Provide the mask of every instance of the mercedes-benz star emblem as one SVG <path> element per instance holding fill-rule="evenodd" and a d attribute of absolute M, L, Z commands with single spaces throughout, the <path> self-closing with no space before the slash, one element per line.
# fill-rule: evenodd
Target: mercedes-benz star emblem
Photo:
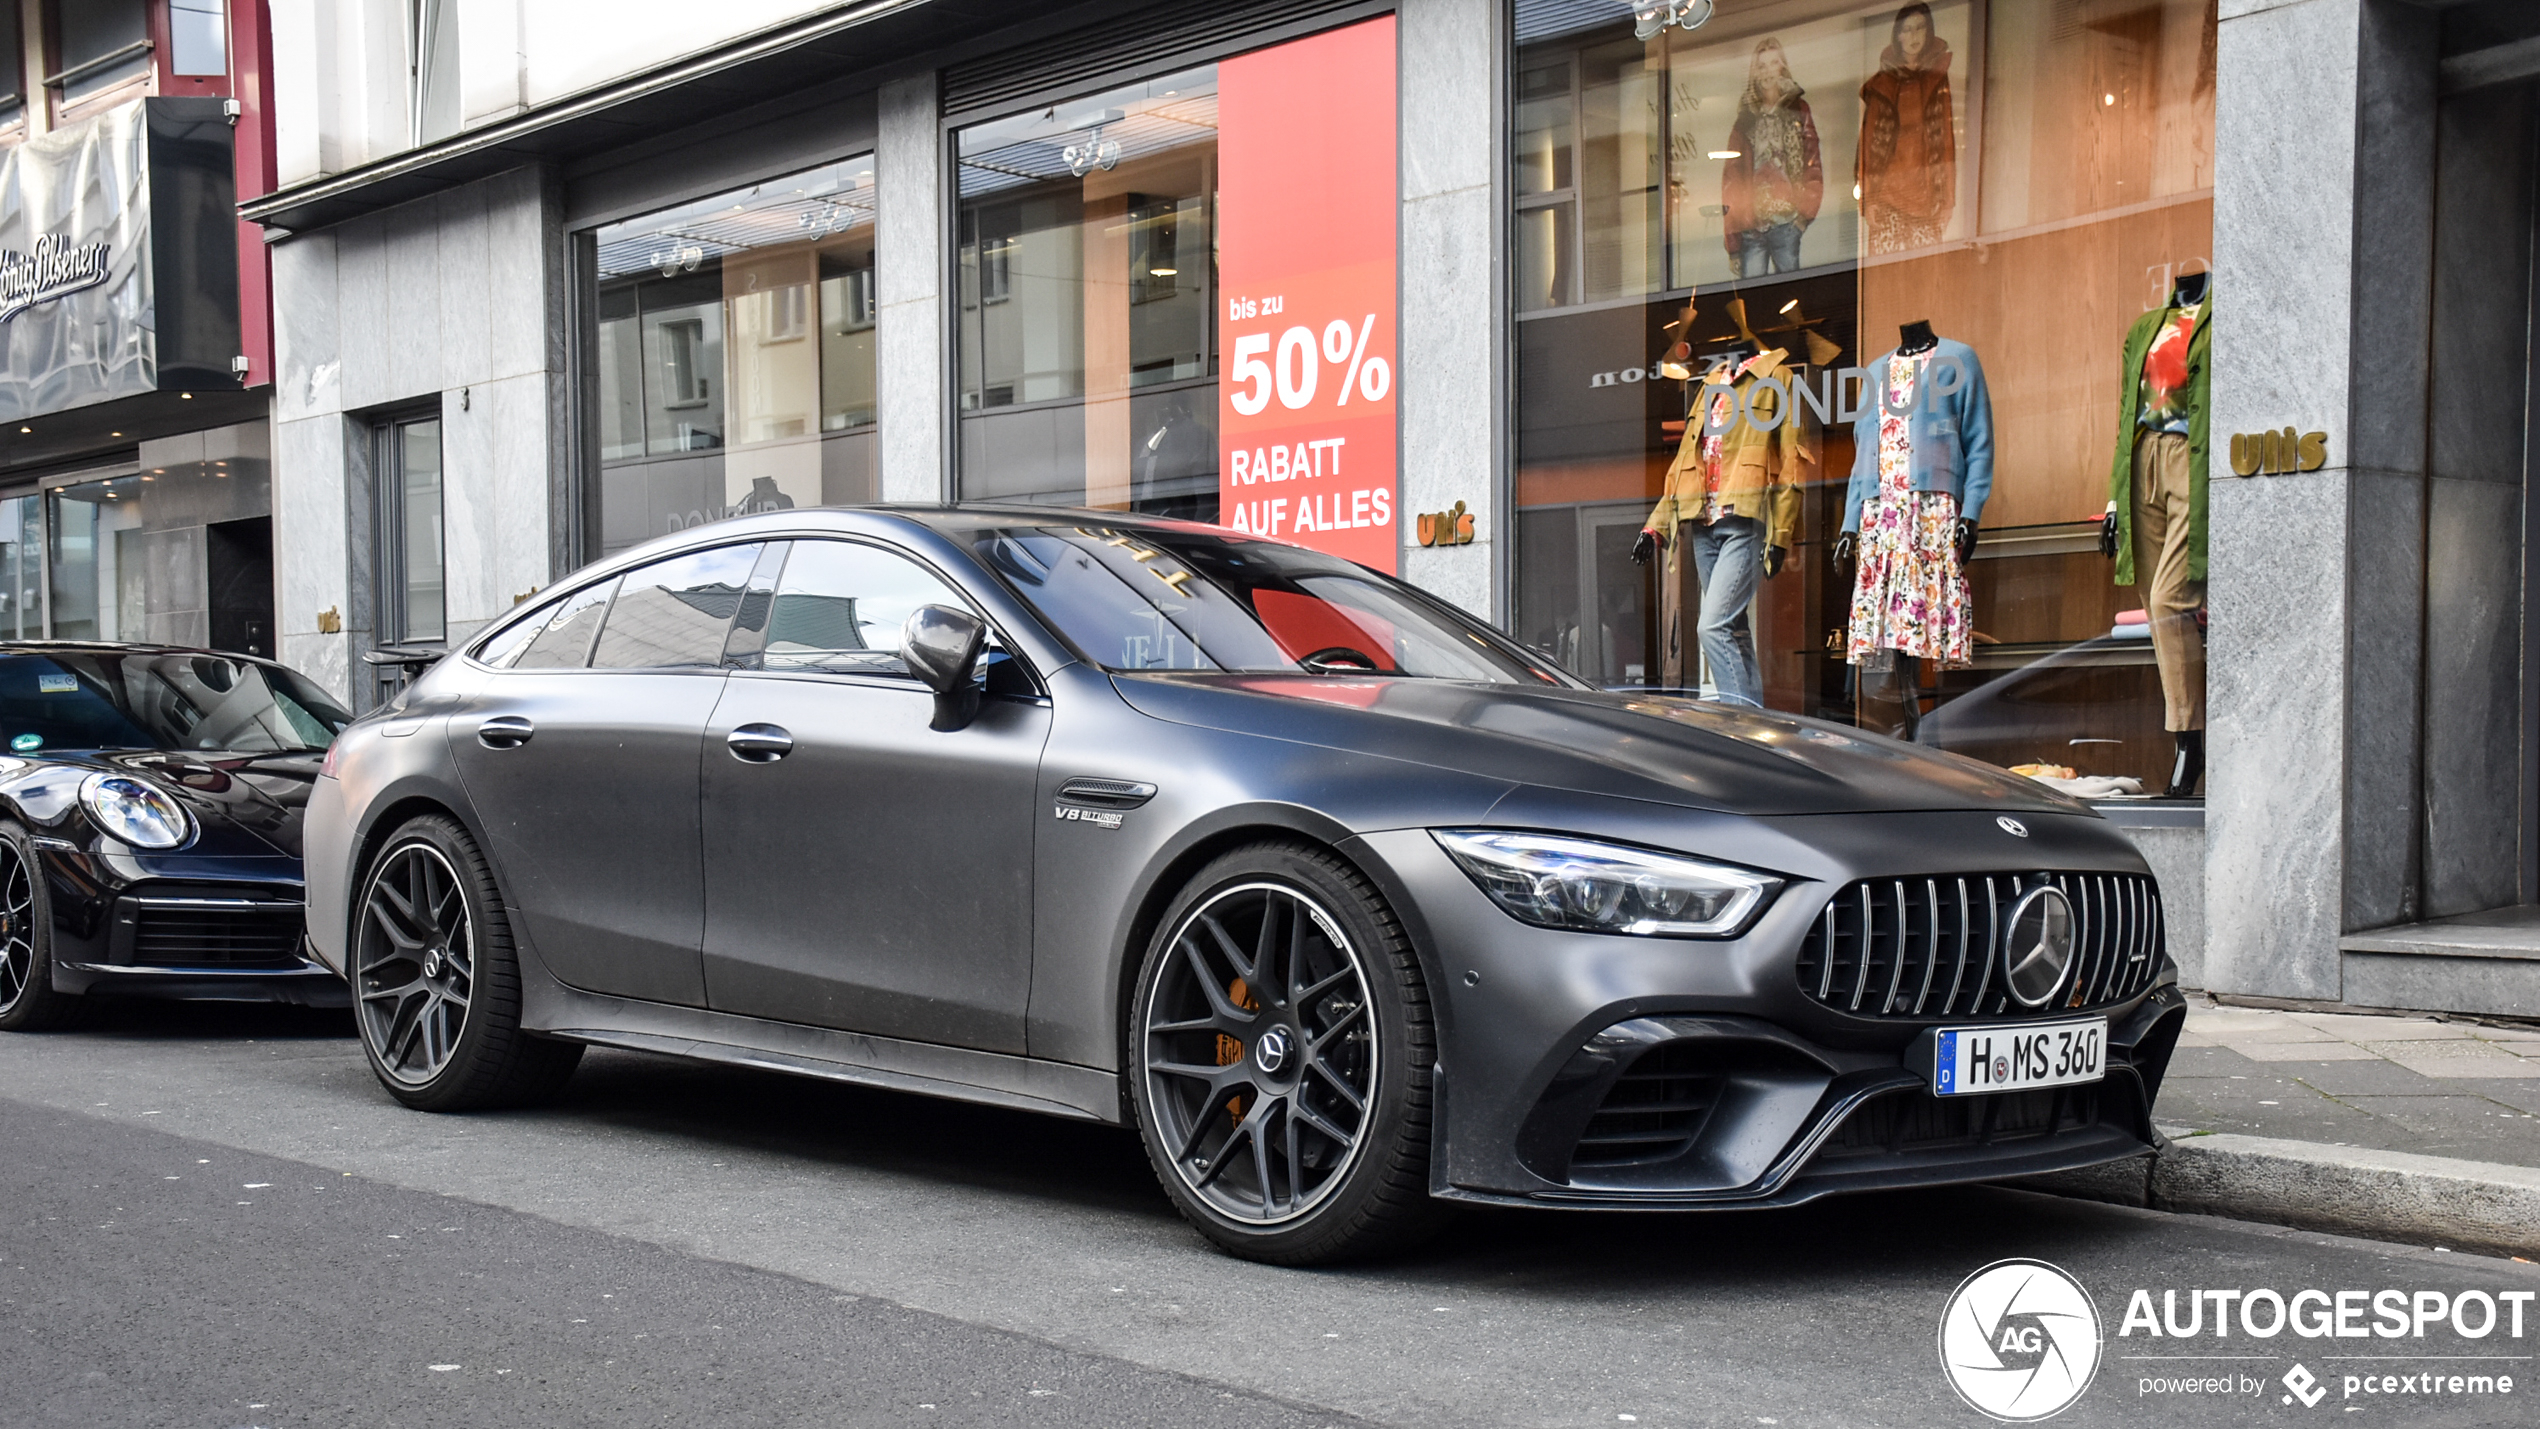
<path fill-rule="evenodd" d="M 2011 816 L 1997 816 L 1997 825 L 2004 831 L 2016 837 L 2026 838 L 2030 833 L 2024 823 Z"/>
<path fill-rule="evenodd" d="M 1262 1034 L 1257 1040 L 1254 1052 L 1255 1061 L 1263 1073 L 1275 1074 L 1282 1068 L 1289 1054 L 1290 1042 L 1288 1033 L 1283 1029 L 1273 1028 Z"/>
<path fill-rule="evenodd" d="M 2070 903 L 2059 890 L 2049 885 L 2030 889 L 2011 907 L 2005 947 L 2006 979 L 2011 995 L 2026 1008 L 2046 1007 L 2064 983 L 2074 957 L 2074 921 Z"/>

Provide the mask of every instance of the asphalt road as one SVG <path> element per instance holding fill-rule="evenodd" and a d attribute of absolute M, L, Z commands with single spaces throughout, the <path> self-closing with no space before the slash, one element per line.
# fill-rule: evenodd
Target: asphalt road
<path fill-rule="evenodd" d="M 1215 1255 L 1172 1216 L 1127 1134 L 1011 1113 L 624 1054 L 593 1054 L 562 1103 L 533 1112 L 438 1118 L 404 1111 L 378 1092 L 339 1018 L 269 1009 L 139 1008 L 77 1033 L 0 1040 L 0 1426 L 685 1425 L 1982 1425 L 1943 1379 L 1934 1342 L 1949 1292 L 1988 1261 L 2026 1255 L 2064 1266 L 2087 1286 L 2110 1333 L 2099 1377 L 2059 1424 L 2393 1423 L 2412 1426 L 2540 1423 L 2540 1305 L 2521 1338 L 2464 1339 L 2440 1323 L 2425 1338 L 2165 1340 L 2115 1334 L 2133 1290 L 2217 1288 L 2540 1291 L 2540 1267 L 1984 1188 L 1839 1200 L 1791 1211 L 1693 1217 L 1468 1213 L 1428 1252 L 1394 1264 L 1314 1273 L 1257 1268 Z M 2434 1369 L 2514 1374 L 2511 1396 L 2345 1396 L 2344 1375 Z M 2291 1402 L 2276 1381 L 2299 1358 L 2333 1391 L 2314 1407 Z M 2146 1393 L 2149 1379 L 2228 1376 L 2236 1392 Z"/>

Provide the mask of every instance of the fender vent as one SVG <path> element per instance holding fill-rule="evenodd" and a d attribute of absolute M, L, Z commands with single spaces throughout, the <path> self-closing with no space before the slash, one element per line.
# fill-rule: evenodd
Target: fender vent
<path fill-rule="evenodd" d="M 1070 778 L 1059 789 L 1056 797 L 1061 801 L 1089 807 L 1109 809 L 1134 809 L 1151 800 L 1159 790 L 1152 783 L 1097 777 Z"/>

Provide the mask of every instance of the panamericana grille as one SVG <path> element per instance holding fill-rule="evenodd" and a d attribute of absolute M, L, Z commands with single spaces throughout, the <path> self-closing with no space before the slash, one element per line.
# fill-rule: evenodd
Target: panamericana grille
<path fill-rule="evenodd" d="M 303 934 L 303 911 L 297 903 L 258 904 L 244 901 L 228 904 L 208 900 L 188 903 L 142 900 L 134 910 L 133 963 L 142 965 L 187 967 L 232 964 L 296 963 Z"/>
<path fill-rule="evenodd" d="M 1572 1167 L 1608 1167 L 1664 1160 L 1681 1153 L 1690 1146 L 1719 1095 L 1722 1077 L 1715 1067 L 1698 1060 L 1695 1044 L 1676 1041 L 1655 1046 L 1634 1059 L 1617 1078 L 1590 1119 L 1571 1157 Z"/>
<path fill-rule="evenodd" d="M 1811 926 L 1798 957 L 1798 981 L 1809 998 L 1838 1011 L 1876 1017 L 2033 1016 L 2121 1000 L 2148 987 L 2166 944 L 2157 886 L 2147 876 L 2102 874 L 1995 874 L 1929 876 L 1863 880 L 1843 888 Z M 2002 944 L 2012 905 L 2041 880 L 2061 890 L 2073 907 L 2076 971 L 2047 1008 L 2028 1009 L 2011 1000 L 2003 974 Z"/>

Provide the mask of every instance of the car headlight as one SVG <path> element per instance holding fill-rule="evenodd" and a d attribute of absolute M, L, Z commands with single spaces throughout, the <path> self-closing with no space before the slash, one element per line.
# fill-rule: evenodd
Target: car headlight
<path fill-rule="evenodd" d="M 1548 928 L 1644 936 L 1723 938 L 1738 935 L 1782 885 L 1784 880 L 1750 870 L 1634 848 L 1546 834 L 1484 830 L 1433 830 L 1433 836 L 1473 880 L 1503 910 L 1522 921 Z"/>
<path fill-rule="evenodd" d="M 134 847 L 156 850 L 179 848 L 192 837 L 192 820 L 175 800 L 151 783 L 129 775 L 99 773 L 90 776 L 81 786 L 80 799 L 89 816 L 103 831 Z"/>

